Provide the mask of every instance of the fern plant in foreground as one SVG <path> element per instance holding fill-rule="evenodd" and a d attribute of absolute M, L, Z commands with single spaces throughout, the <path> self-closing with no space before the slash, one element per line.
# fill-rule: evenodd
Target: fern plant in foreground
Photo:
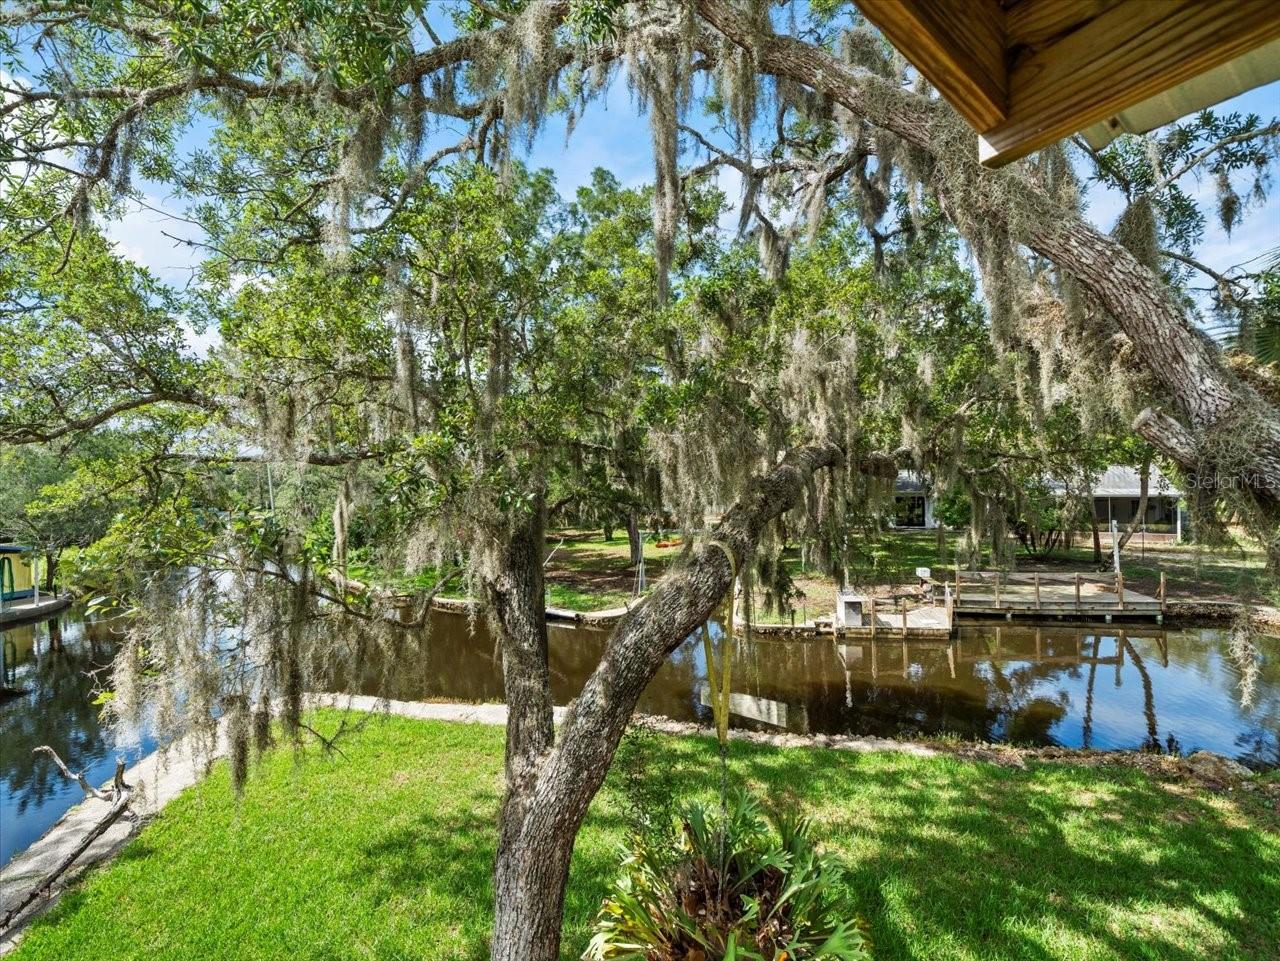
<path fill-rule="evenodd" d="M 681 810 L 679 835 L 671 846 L 638 837 L 624 864 L 623 873 L 600 910 L 595 933 L 583 957 L 589 961 L 862 961 L 871 957 L 869 944 L 860 924 L 835 892 L 839 871 L 834 861 L 815 850 L 808 819 L 789 812 L 763 813 L 757 803 L 743 793 L 728 799 L 725 814 L 696 803 Z"/>

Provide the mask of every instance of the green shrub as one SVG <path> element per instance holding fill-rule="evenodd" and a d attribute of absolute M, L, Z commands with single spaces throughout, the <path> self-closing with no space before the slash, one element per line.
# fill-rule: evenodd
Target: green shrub
<path fill-rule="evenodd" d="M 694 803 L 681 810 L 678 829 L 663 840 L 650 835 L 637 835 L 620 877 L 601 909 L 593 937 L 583 958 L 593 961 L 861 961 L 872 956 L 860 923 L 837 895 L 838 866 L 814 847 L 809 820 L 792 812 L 763 813 L 757 803 L 741 793 L 729 799 L 724 813 Z"/>

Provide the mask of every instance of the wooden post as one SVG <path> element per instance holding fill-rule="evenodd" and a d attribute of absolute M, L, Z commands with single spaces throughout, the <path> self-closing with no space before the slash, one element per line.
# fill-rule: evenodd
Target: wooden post
<path fill-rule="evenodd" d="M 876 633 L 876 600 L 873 595 L 869 600 L 869 612 L 871 631 L 871 635 L 874 640 Z"/>
<path fill-rule="evenodd" d="M 1075 606 L 1077 611 L 1079 611 L 1081 604 L 1081 574 L 1078 572 L 1075 573 Z"/>
<path fill-rule="evenodd" d="M 1159 594 L 1160 608 L 1162 613 L 1166 610 L 1166 573 L 1162 570 L 1160 574 Z"/>
<path fill-rule="evenodd" d="M 995 571 L 995 605 L 998 610 L 1001 606 L 1001 575 L 999 571 Z"/>
<path fill-rule="evenodd" d="M 955 588 L 954 603 L 957 608 L 960 604 L 961 588 L 961 576 L 958 558 L 955 575 Z"/>
<path fill-rule="evenodd" d="M 1119 609 L 1124 610 L 1124 581 L 1122 572 L 1117 571 L 1116 576 L 1116 586 Z"/>
<path fill-rule="evenodd" d="M 906 603 L 904 599 L 902 610 L 902 614 L 901 631 L 904 638 L 906 637 L 908 628 L 908 612 Z"/>
<path fill-rule="evenodd" d="M 1037 611 L 1041 608 L 1040 573 L 1035 573 L 1034 576 L 1035 600 L 1035 604 Z"/>

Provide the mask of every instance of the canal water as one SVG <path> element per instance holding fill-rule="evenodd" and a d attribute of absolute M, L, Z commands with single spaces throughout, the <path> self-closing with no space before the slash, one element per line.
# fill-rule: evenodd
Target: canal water
<path fill-rule="evenodd" d="M 117 755 L 131 763 L 155 748 L 153 739 L 144 732 L 120 741 L 100 721 L 100 707 L 95 704 L 96 672 L 100 672 L 103 685 L 119 641 L 108 622 L 90 623 L 71 611 L 52 621 L 7 628 L 0 632 L 4 667 L 0 696 L 0 867 L 42 835 L 70 807 L 84 799 L 80 786 L 64 778 L 46 755 L 33 755 L 33 748 L 48 744 L 64 759 L 73 772 L 84 771 L 91 784 L 100 785 L 112 777 Z"/>
<path fill-rule="evenodd" d="M 1280 767 L 1280 638 L 1262 638 L 1248 651 L 1233 650 L 1227 631 L 1219 629 L 1017 627 L 969 626 L 951 643 L 881 641 L 843 644 L 822 640 L 737 639 L 733 656 L 734 724 L 765 730 L 891 736 L 947 736 L 1018 744 L 1189 752 L 1207 748 L 1258 769 Z M 154 746 L 144 731 L 118 744 L 99 722 L 92 672 L 109 664 L 118 640 L 107 626 L 87 624 L 73 611 L 56 621 L 4 631 L 6 683 L 26 693 L 0 700 L 0 865 L 28 845 L 81 797 L 78 789 L 61 779 L 46 758 L 33 758 L 30 749 L 45 742 L 97 782 L 109 779 L 117 753 L 131 761 Z M 333 678 L 330 688 L 404 699 L 502 700 L 500 661 L 482 623 L 471 627 L 464 616 L 438 615 L 418 654 L 388 670 L 374 663 L 360 679 Z M 702 643 L 692 639 L 673 652 L 641 699 L 639 710 L 680 720 L 708 720 Z M 549 645 L 555 703 L 572 700 L 600 657 L 607 635 L 598 631 L 553 627 Z"/>

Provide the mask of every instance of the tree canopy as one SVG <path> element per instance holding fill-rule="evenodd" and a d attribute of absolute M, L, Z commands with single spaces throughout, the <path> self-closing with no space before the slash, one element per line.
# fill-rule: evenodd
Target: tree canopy
<path fill-rule="evenodd" d="M 120 0 L 104 4 L 23 3 L 0 12 L 3 178 L 0 182 L 0 442 L 37 447 L 4 456 L 0 470 L 29 470 L 78 449 L 31 498 L 113 507 L 86 558 L 141 603 L 112 684 L 117 717 L 154 709 L 164 726 L 212 731 L 215 716 L 228 715 L 238 765 L 277 707 L 297 735 L 302 692 L 331 670 L 412 645 L 435 592 L 461 581 L 496 630 L 510 707 L 493 957 L 555 958 L 560 904 L 574 836 L 646 681 L 746 572 L 774 600 L 787 595 L 780 545 L 803 542 L 825 568 L 845 577 L 865 535 L 883 525 L 897 470 L 911 467 L 966 507 L 969 552 L 1008 551 L 1010 525 L 1031 548 L 1079 514 L 1093 478 L 1107 463 L 1163 460 L 1181 476 L 1205 525 L 1239 517 L 1280 566 L 1280 406 L 1268 332 L 1275 328 L 1276 265 L 1216 275 L 1194 256 L 1206 222 L 1188 182 L 1211 177 L 1222 226 L 1233 230 L 1267 189 L 1278 142 L 1275 120 L 1207 112 L 1147 138 L 1124 137 L 1101 153 L 1061 144 L 996 173 L 976 165 L 973 134 L 849 4 L 651 0 L 160 4 Z M 709 535 L 622 621 L 560 732 L 553 732 L 542 573 L 548 519 L 635 526 L 641 514 Z M 651 129 L 653 184 L 627 188 L 603 168 L 570 199 L 522 158 L 550 116 L 574 127 L 621 77 Z M 174 191 L 199 229 L 202 263 L 191 287 L 175 291 L 112 249 L 103 228 L 149 182 Z M 1082 216 L 1083 177 L 1117 188 L 1128 205 L 1110 236 Z M 1225 349 L 1200 328 L 1206 306 L 1229 330 Z M 1061 480 L 1069 496 L 1047 509 L 1043 484 Z M 192 331 L 216 331 L 212 349 L 194 349 Z M 725 170 L 742 182 L 737 197 L 720 189 Z"/>

